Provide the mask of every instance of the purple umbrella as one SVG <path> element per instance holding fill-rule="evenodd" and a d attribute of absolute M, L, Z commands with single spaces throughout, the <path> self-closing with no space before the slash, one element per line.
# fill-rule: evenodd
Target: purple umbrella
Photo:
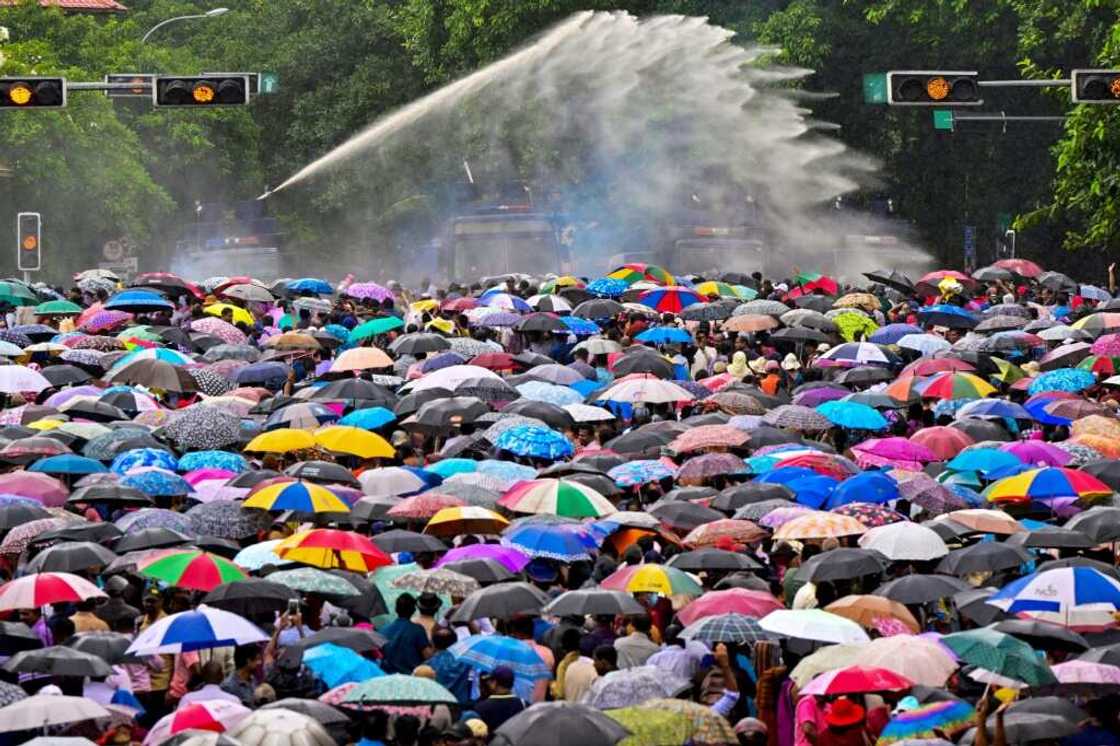
<path fill-rule="evenodd" d="M 516 314 L 508 312 L 496 312 L 488 314 L 481 319 L 477 325 L 485 327 L 511 327 L 521 320 L 520 316 Z"/>
<path fill-rule="evenodd" d="M 865 468 L 872 466 L 892 466 L 917 471 L 921 470 L 922 464 L 937 461 L 937 456 L 924 446 L 901 437 L 888 437 L 868 440 L 853 447 L 852 452 L 856 462 Z"/>
<path fill-rule="evenodd" d="M 839 400 L 851 393 L 850 391 L 840 388 L 826 387 L 818 387 L 801 392 L 793 398 L 792 403 L 802 406 L 814 407 L 829 401 Z"/>
<path fill-rule="evenodd" d="M 104 393 L 104 389 L 99 388 L 91 385 L 85 385 L 64 389 L 52 395 L 44 402 L 47 406 L 60 407 L 77 397 L 84 396 L 98 398 Z"/>
<path fill-rule="evenodd" d="M 391 291 L 384 287 L 374 282 L 363 282 L 349 285 L 344 292 L 347 296 L 360 299 L 370 299 L 378 301 L 393 299 L 393 295 Z"/>
<path fill-rule="evenodd" d="M 1000 450 L 1013 454 L 1025 463 L 1059 467 L 1067 465 L 1072 459 L 1071 454 L 1064 450 L 1046 442 L 1038 441 L 1018 441 L 1001 445 Z"/>
<path fill-rule="evenodd" d="M 516 573 L 521 571 L 529 562 L 529 557 L 515 548 L 492 544 L 476 544 L 452 549 L 445 553 L 441 559 L 436 563 L 437 567 L 453 562 L 470 559 L 492 559 L 502 564 L 512 572 Z"/>

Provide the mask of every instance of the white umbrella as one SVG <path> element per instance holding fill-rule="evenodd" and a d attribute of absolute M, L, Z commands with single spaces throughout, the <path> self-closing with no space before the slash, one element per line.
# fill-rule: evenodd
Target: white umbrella
<path fill-rule="evenodd" d="M 422 479 L 412 472 L 399 467 L 386 467 L 364 471 L 358 478 L 364 495 L 368 497 L 381 497 L 403 495 L 415 493 L 427 488 L 428 484 Z"/>
<path fill-rule="evenodd" d="M 236 739 L 244 746 L 335 746 L 335 742 L 319 723 L 309 717 L 285 708 L 274 708 L 265 710 L 257 710 L 244 719 L 236 728 L 228 732 L 228 735 Z"/>
<path fill-rule="evenodd" d="M 859 538 L 859 547 L 879 551 L 892 561 L 923 561 L 941 558 L 948 554 L 949 550 L 942 538 L 933 530 L 925 526 L 910 522 L 898 522 L 873 528 Z"/>
<path fill-rule="evenodd" d="M 47 726 L 71 723 L 85 720 L 110 717 L 110 712 L 92 700 L 84 697 L 67 696 L 58 694 L 42 694 L 29 697 L 0 708 L 0 732 L 7 732 L 39 729 Z"/>
<path fill-rule="evenodd" d="M 432 372 L 413 382 L 405 385 L 412 392 L 418 392 L 433 388 L 440 388 L 453 390 L 464 381 L 475 379 L 492 379 L 502 381 L 501 377 L 489 369 L 473 365 L 453 365 Z"/>
<path fill-rule="evenodd" d="M 610 421 L 615 419 L 615 415 L 605 408 L 584 404 L 568 404 L 561 407 L 572 416 L 573 420 L 580 423 L 589 422 L 593 422 Z"/>
<path fill-rule="evenodd" d="M 696 398 L 692 393 L 672 382 L 654 378 L 631 379 L 615 385 L 599 396 L 599 400 L 635 403 L 667 403 L 685 401 L 691 401 Z"/>
<path fill-rule="evenodd" d="M 771 612 L 759 621 L 760 626 L 765 630 L 782 636 L 831 643 L 861 643 L 868 642 L 870 638 L 859 624 L 843 617 L 818 609 L 802 609 L 798 610 L 780 609 Z"/>
<path fill-rule="evenodd" d="M 39 392 L 53 385 L 38 372 L 24 366 L 16 365 L 9 365 L 0 367 L 0 392 L 6 393 L 31 392 Z"/>

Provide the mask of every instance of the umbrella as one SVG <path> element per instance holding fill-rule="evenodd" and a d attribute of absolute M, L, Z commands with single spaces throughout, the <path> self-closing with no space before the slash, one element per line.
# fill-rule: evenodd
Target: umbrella
<path fill-rule="evenodd" d="M 653 666 L 638 666 L 632 668 L 610 672 L 596 679 L 581 700 L 586 705 L 602 710 L 621 708 L 640 704 L 650 699 L 673 696 L 690 686 L 690 682 Z"/>
<path fill-rule="evenodd" d="M 881 596 L 908 605 L 928 603 L 943 598 L 947 598 L 962 590 L 967 590 L 970 586 L 954 577 L 945 575 L 911 574 L 888 581 L 874 590 L 873 595 Z"/>
<path fill-rule="evenodd" d="M 8 610 L 36 608 L 50 604 L 81 601 L 92 598 L 104 598 L 105 594 L 90 582 L 76 575 L 63 572 L 43 572 L 23 576 L 0 586 L 0 610 Z"/>
<path fill-rule="evenodd" d="M 86 541 L 66 542 L 45 549 L 26 565 L 26 569 L 32 572 L 71 572 L 104 567 L 118 557 L 115 553 L 97 543 Z"/>
<path fill-rule="evenodd" d="M 143 655 L 175 653 L 233 645 L 247 644 L 266 641 L 268 637 L 264 632 L 238 615 L 202 604 L 195 609 L 162 617 L 138 634 L 127 652 Z"/>
<path fill-rule="evenodd" d="M 1089 644 L 1082 636 L 1067 628 L 1059 625 L 1027 619 L 1007 619 L 994 624 L 991 628 L 1003 633 L 1012 635 L 1026 642 L 1034 648 L 1042 650 L 1062 650 L 1079 654 L 1089 649 Z"/>
<path fill-rule="evenodd" d="M 916 634 L 921 628 L 917 620 L 904 605 L 886 598 L 870 595 L 848 595 L 826 606 L 826 611 L 852 620 L 869 629 L 874 629 L 883 620 L 895 620 L 902 623 L 910 632 Z"/>
<path fill-rule="evenodd" d="M 329 687 L 335 687 L 345 683 L 363 681 L 385 675 L 384 671 L 374 662 L 365 658 L 357 652 L 349 648 L 331 643 L 324 643 L 306 650 L 302 657 L 302 663 Z"/>
<path fill-rule="evenodd" d="M 209 606 L 243 616 L 279 613 L 287 608 L 291 600 L 298 600 L 299 596 L 297 592 L 282 584 L 259 578 L 246 578 L 222 584 L 209 591 L 203 599 L 203 603 Z"/>
<path fill-rule="evenodd" d="M 349 513 L 349 506 L 327 488 L 310 482 L 298 481 L 286 481 L 269 485 L 255 492 L 243 503 L 245 507 L 274 511 L 290 510 L 309 513 Z"/>
<path fill-rule="evenodd" d="M 943 539 L 930 528 L 909 522 L 898 522 L 872 528 L 858 539 L 861 548 L 877 551 L 892 561 L 927 561 L 943 557 L 950 552 Z"/>
<path fill-rule="evenodd" d="M 84 697 L 67 696 L 59 694 L 39 694 L 15 701 L 0 708 L 0 732 L 36 730 L 49 726 L 110 717 L 110 712 L 92 700 Z"/>
<path fill-rule="evenodd" d="M 686 625 L 690 625 L 706 617 L 727 614 L 741 615 L 753 618 L 761 618 L 773 611 L 782 608 L 782 604 L 768 593 L 740 588 L 732 588 L 719 591 L 709 591 L 686 606 L 677 613 L 680 621 Z"/>
<path fill-rule="evenodd" d="M 392 705 L 397 706 L 446 704 L 457 706 L 458 702 L 453 694 L 444 687 L 433 680 L 415 676 L 394 674 L 375 678 L 359 683 L 346 694 L 343 703 Z"/>
<path fill-rule="evenodd" d="M 242 746 L 334 746 L 335 741 L 320 724 L 310 717 L 293 711 L 280 708 L 254 710 L 227 734 Z"/>
<path fill-rule="evenodd" d="M 877 743 L 886 746 L 893 744 L 917 744 L 922 739 L 935 739 L 940 734 L 952 736 L 970 726 L 975 721 L 975 711 L 969 703 L 956 699 L 929 703 L 909 710 L 902 711 L 895 715 L 881 732 Z"/>
<path fill-rule="evenodd" d="M 1107 607 L 1120 608 L 1120 581 L 1089 567 L 1064 567 L 1032 573 L 1009 584 L 990 597 L 987 602 L 1009 613 L 1024 613 L 1069 620 L 1077 611 L 1079 607 L 1093 605 L 1097 608 Z"/>
<path fill-rule="evenodd" d="M 418 593 L 431 593 L 453 597 L 462 598 L 467 597 L 480 590 L 480 583 L 472 577 L 461 574 L 449 568 L 436 568 L 431 570 L 420 570 L 406 573 L 395 578 L 390 584 L 394 588 L 411 591 Z"/>
<path fill-rule="evenodd" d="M 484 617 L 499 619 L 509 619 L 519 614 L 536 613 L 548 602 L 548 597 L 534 586 L 527 583 L 519 582 L 494 585 L 477 590 L 466 597 L 452 617 L 452 621 L 465 622 Z"/>
<path fill-rule="evenodd" d="M 1028 561 L 1029 557 L 1021 549 L 1004 543 L 984 542 L 953 551 L 943 558 L 936 568 L 938 572 L 961 576 L 979 572 L 996 572 L 1016 568 Z"/>
<path fill-rule="evenodd" d="M 436 564 L 437 568 L 451 563 L 457 563 L 464 560 L 483 559 L 495 560 L 500 563 L 512 573 L 520 572 L 529 561 L 529 556 L 515 548 L 490 544 L 477 544 L 458 547 L 447 551 Z"/>
<path fill-rule="evenodd" d="M 825 673 L 817 677 L 809 684 L 801 689 L 801 693 L 822 696 L 835 696 L 876 692 L 903 691 L 908 690 L 914 684 L 910 680 L 889 669 L 864 666 L 850 666 Z"/>
<path fill-rule="evenodd" d="M 683 571 L 667 565 L 645 564 L 622 566 L 600 583 L 600 588 L 625 591 L 632 593 L 657 593 L 665 596 L 678 595 L 701 596 L 703 591 L 699 584 Z"/>
<path fill-rule="evenodd" d="M 870 406 L 853 401 L 827 401 L 817 406 L 815 410 L 832 424 L 846 429 L 879 431 L 886 428 L 888 424 L 885 418 L 876 410 Z"/>
<path fill-rule="evenodd" d="M 277 545 L 274 551 L 281 558 L 323 568 L 340 568 L 365 573 L 392 563 L 391 558 L 367 537 L 348 531 L 320 528 L 294 534 Z"/>
<path fill-rule="evenodd" d="M 13 673 L 36 673 L 54 676 L 103 677 L 112 674 L 112 667 L 98 656 L 66 646 L 54 646 L 38 649 L 18 652 L 3 664 L 3 670 Z"/>
<path fill-rule="evenodd" d="M 774 533 L 773 539 L 820 539 L 863 534 L 868 530 L 864 525 L 854 518 L 833 513 L 818 511 L 813 511 L 804 515 L 799 516 L 782 524 Z"/>
<path fill-rule="evenodd" d="M 1056 683 L 1056 679 L 1048 666 L 1037 657 L 1030 645 L 1009 635 L 987 628 L 982 628 L 946 635 L 941 638 L 942 642 L 965 662 L 1014 680 L 1034 686 Z"/>
<path fill-rule="evenodd" d="M 838 548 L 818 555 L 806 561 L 798 571 L 798 578 L 814 583 L 855 578 L 865 576 L 877 576 L 884 571 L 884 563 L 878 554 L 870 550 L 854 548 Z"/>
<path fill-rule="evenodd" d="M 194 590 L 210 591 L 222 584 L 247 577 L 244 571 L 231 562 L 217 555 L 196 550 L 171 550 L 138 563 L 137 569 L 141 575 L 162 581 L 174 586 Z"/>
<path fill-rule="evenodd" d="M 554 616 L 634 615 L 644 613 L 644 608 L 629 594 L 623 591 L 596 589 L 584 589 L 564 592 L 540 609 L 542 614 Z"/>
<path fill-rule="evenodd" d="M 304 593 L 317 593 L 322 595 L 349 596 L 358 596 L 360 591 L 345 579 L 338 576 L 313 567 L 303 567 L 298 569 L 284 570 L 272 573 L 268 577 L 270 581 Z"/>
<path fill-rule="evenodd" d="M 449 650 L 451 654 L 473 668 L 486 672 L 501 666 L 509 667 L 521 680 L 532 681 L 550 677 L 550 670 L 530 644 L 524 641 L 502 635 L 473 635 L 454 644 Z"/>

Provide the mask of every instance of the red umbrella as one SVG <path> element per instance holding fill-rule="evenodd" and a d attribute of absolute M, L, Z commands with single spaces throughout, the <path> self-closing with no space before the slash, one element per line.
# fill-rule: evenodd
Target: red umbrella
<path fill-rule="evenodd" d="M 955 280 L 966 287 L 973 287 L 977 284 L 973 278 L 959 271 L 942 269 L 931 272 L 925 275 L 918 281 L 917 285 L 923 285 L 936 289 L 939 283 L 946 278 L 950 278 Z"/>
<path fill-rule="evenodd" d="M 911 441 L 924 446 L 932 452 L 942 461 L 950 460 L 966 448 L 976 442 L 964 432 L 955 428 L 944 426 L 926 427 L 911 436 Z"/>
<path fill-rule="evenodd" d="M 511 370 L 517 365 L 512 355 L 502 352 L 495 352 L 491 353 L 486 353 L 476 356 L 468 364 L 485 368 L 494 371 Z"/>
<path fill-rule="evenodd" d="M 758 619 L 764 617 L 772 611 L 785 608 L 781 602 L 766 592 L 740 588 L 734 588 L 721 591 L 711 591 L 685 606 L 677 615 L 686 626 L 706 617 L 730 613 L 735 613 Z"/>
<path fill-rule="evenodd" d="M 994 262 L 993 266 L 1007 270 L 1026 278 L 1036 278 L 1042 274 L 1043 270 L 1039 265 L 1032 261 L 1025 259 L 1005 259 Z"/>
<path fill-rule="evenodd" d="M 902 369 L 899 378 L 904 378 L 918 376 L 931 376 L 938 373 L 950 371 L 959 371 L 970 372 L 976 370 L 973 365 L 959 358 L 943 357 L 941 358 L 922 358 L 909 364 Z"/>
<path fill-rule="evenodd" d="M 91 598 L 105 597 L 104 593 L 94 585 L 80 576 L 63 572 L 46 572 L 27 575 L 0 586 L 0 610 L 6 610 L 38 608 L 45 605 L 79 601 Z"/>
<path fill-rule="evenodd" d="M 842 480 L 854 475 L 859 471 L 858 467 L 852 462 L 844 457 L 836 454 L 820 453 L 805 453 L 778 461 L 778 467 L 802 467 L 810 469 L 822 475 Z"/>
<path fill-rule="evenodd" d="M 477 299 L 470 297 L 462 297 L 444 301 L 441 305 L 441 310 L 459 312 L 469 310 L 478 306 Z"/>
<path fill-rule="evenodd" d="M 416 519 L 429 519 L 444 508 L 465 506 L 465 502 L 457 498 L 447 495 L 443 495 L 429 492 L 405 498 L 402 502 L 389 509 L 386 514 L 393 518 Z"/>
<path fill-rule="evenodd" d="M 911 680 L 886 668 L 857 666 L 859 665 L 829 671 L 816 677 L 800 691 L 801 695 L 810 694 L 821 696 L 833 696 L 864 693 L 894 691 L 903 691 L 911 688 L 915 684 Z"/>

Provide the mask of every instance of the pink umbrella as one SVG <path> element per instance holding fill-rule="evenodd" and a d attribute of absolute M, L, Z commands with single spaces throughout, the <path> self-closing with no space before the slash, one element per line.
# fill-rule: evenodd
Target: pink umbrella
<path fill-rule="evenodd" d="M 235 327 L 222 319 L 215 317 L 208 317 L 201 319 L 197 319 L 191 322 L 191 331 L 200 332 L 214 336 L 229 344 L 247 344 L 247 336 Z"/>
<path fill-rule="evenodd" d="M 759 525 L 774 529 L 792 520 L 808 513 L 814 512 L 812 509 L 805 506 L 791 506 L 777 508 L 769 512 L 758 521 Z"/>
<path fill-rule="evenodd" d="M 66 388 L 48 397 L 44 402 L 45 405 L 58 408 L 78 397 L 84 396 L 89 397 L 99 397 L 104 393 L 103 389 L 90 385 L 83 385 L 81 386 Z"/>
<path fill-rule="evenodd" d="M 194 469 L 182 476 L 190 485 L 195 486 L 203 481 L 218 480 L 226 481 L 232 477 L 237 476 L 237 472 L 213 467 Z"/>
<path fill-rule="evenodd" d="M 16 471 L 0 475 L 0 494 L 12 494 L 35 499 L 47 507 L 58 507 L 64 505 L 69 492 L 61 481 L 42 473 L 22 471 Z"/>
<path fill-rule="evenodd" d="M 1092 343 L 1091 348 L 1092 354 L 1101 356 L 1112 357 L 1120 356 L 1120 334 L 1104 334 Z"/>
<path fill-rule="evenodd" d="M 381 301 L 394 298 L 392 292 L 386 288 L 374 282 L 364 282 L 350 285 L 344 292 L 348 296 L 361 299 L 370 299 Z"/>
<path fill-rule="evenodd" d="M 1066 466 L 1072 458 L 1070 453 L 1051 444 L 1041 441 L 1017 441 L 1001 445 L 999 449 L 1013 454 L 1025 463 L 1057 467 Z"/>
<path fill-rule="evenodd" d="M 1074 659 L 1054 665 L 1050 668 L 1060 683 L 1067 684 L 1113 685 L 1120 685 L 1120 667 L 1102 663 L 1097 663 Z"/>
<path fill-rule="evenodd" d="M 856 666 L 850 666 L 846 668 L 836 669 L 819 675 L 800 691 L 802 695 L 811 694 L 820 696 L 907 690 L 915 684 L 909 679 L 887 668 Z"/>
<path fill-rule="evenodd" d="M 856 462 L 864 468 L 875 466 L 890 466 L 919 472 L 925 463 L 937 461 L 938 457 L 925 446 L 902 437 L 886 437 L 866 440 L 851 449 Z"/>
<path fill-rule="evenodd" d="M 435 566 L 440 567 L 446 564 L 471 559 L 492 559 L 499 562 L 512 572 L 518 573 L 528 564 L 530 557 L 517 549 L 494 544 L 476 544 L 451 549 L 445 553 Z"/>
<path fill-rule="evenodd" d="M 123 326 L 132 320 L 132 315 L 123 311 L 98 309 L 92 314 L 83 313 L 78 319 L 77 324 L 80 331 L 90 334 L 99 334 Z"/>
<path fill-rule="evenodd" d="M 910 439 L 912 443 L 916 443 L 925 447 L 936 456 L 938 460 L 946 461 L 952 459 L 965 448 L 975 443 L 974 439 L 969 436 L 964 432 L 955 428 L 944 426 L 926 427 L 915 433 Z"/>
<path fill-rule="evenodd" d="M 238 500 L 247 496 L 249 489 L 228 486 L 225 480 L 205 480 L 193 485 L 195 490 L 188 496 L 192 500 L 204 503 Z"/>
<path fill-rule="evenodd" d="M 709 592 L 685 606 L 678 614 L 683 624 L 689 625 L 702 618 L 723 614 L 734 613 L 758 619 L 764 617 L 772 611 L 784 608 L 781 602 L 766 592 L 740 588 L 734 588 L 726 590 Z"/>

